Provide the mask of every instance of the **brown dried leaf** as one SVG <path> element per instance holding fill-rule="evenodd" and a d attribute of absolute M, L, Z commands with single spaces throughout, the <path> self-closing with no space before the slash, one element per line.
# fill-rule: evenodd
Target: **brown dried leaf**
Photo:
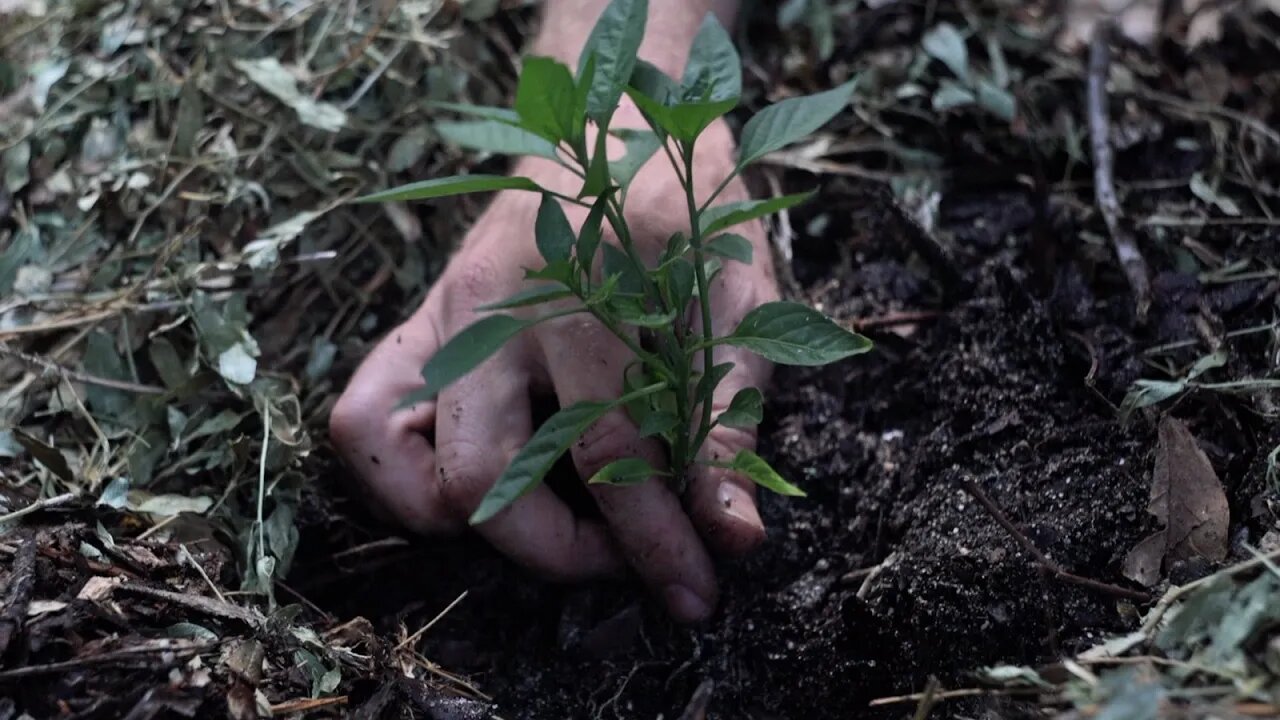
<path fill-rule="evenodd" d="M 1148 511 L 1164 525 L 1163 529 L 1139 543 L 1125 559 L 1123 570 L 1127 577 L 1147 585 L 1155 584 L 1162 564 L 1167 569 L 1170 563 L 1198 557 L 1219 562 L 1226 557 L 1229 522 L 1229 509 L 1224 491 L 1213 467 L 1184 423 L 1168 415 L 1161 422 Z"/>

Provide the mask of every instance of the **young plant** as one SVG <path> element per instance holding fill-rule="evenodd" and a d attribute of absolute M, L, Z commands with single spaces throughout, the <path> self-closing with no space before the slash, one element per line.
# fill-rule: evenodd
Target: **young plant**
<path fill-rule="evenodd" d="M 818 94 L 781 101 L 749 119 L 742 132 L 737 166 L 700 205 L 694 195 L 694 148 L 701 131 L 740 102 L 742 65 L 727 33 L 710 14 L 703 22 L 679 83 L 637 57 L 647 17 L 647 0 L 613 0 L 599 19 L 582 54 L 576 74 L 555 59 L 528 57 L 519 76 L 514 109 L 448 104 L 449 109 L 476 119 L 436 125 L 446 140 L 484 151 L 544 156 L 561 164 L 583 179 L 577 198 L 553 192 L 524 177 L 466 175 L 429 179 L 367 196 L 364 201 L 415 200 L 494 190 L 523 190 L 543 194 L 534 229 L 537 248 L 547 264 L 525 272 L 532 285 L 516 295 L 478 310 L 491 312 L 448 341 L 423 368 L 425 383 L 405 403 L 428 399 L 478 365 L 514 336 L 537 323 L 575 313 L 588 313 L 629 346 L 635 357 L 624 373 L 622 396 L 609 401 L 582 402 L 563 408 L 542 425 L 515 457 L 472 515 L 471 523 L 482 523 L 540 483 L 555 461 L 597 420 L 614 408 L 625 408 L 644 436 L 661 437 L 668 450 L 669 469 L 658 469 L 639 457 L 617 459 L 588 480 L 592 483 L 631 484 L 666 475 L 679 485 L 694 462 L 730 468 L 783 495 L 804 495 L 753 452 L 745 451 L 722 463 L 697 457 L 713 426 L 750 427 L 762 420 L 762 396 L 754 387 L 737 392 L 727 409 L 713 418 L 712 394 L 733 363 L 714 363 L 713 349 L 721 344 L 744 348 L 782 365 L 822 365 L 870 350 L 870 342 L 802 303 L 770 302 L 750 311 L 729 335 L 714 336 L 707 299 L 711 280 L 726 262 L 752 262 L 752 245 L 730 228 L 798 204 L 812 194 L 712 205 L 729 181 L 752 162 L 815 131 L 848 105 L 852 84 Z M 661 148 L 683 186 L 690 233 L 673 235 L 655 267 L 643 264 L 625 216 L 628 187 L 637 170 Z M 609 130 L 610 117 L 624 92 L 640 107 L 651 130 Z M 587 219 L 575 234 L 560 202 L 589 207 Z M 610 162 L 604 147 L 609 133 L 625 142 L 625 156 Z M 530 317 L 493 312 L 556 303 L 555 309 Z M 695 332 L 684 311 L 696 302 L 701 312 L 701 332 Z M 606 221 L 620 246 L 600 242 Z M 595 142 L 588 143 L 588 122 L 597 127 Z"/>

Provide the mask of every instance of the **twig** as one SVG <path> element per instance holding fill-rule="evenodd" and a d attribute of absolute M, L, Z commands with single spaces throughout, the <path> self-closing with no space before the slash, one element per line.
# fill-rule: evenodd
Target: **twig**
<path fill-rule="evenodd" d="M 153 588 L 139 584 L 127 583 L 119 586 L 119 590 L 162 600 L 214 617 L 239 621 L 252 628 L 259 628 L 264 623 L 261 615 L 246 608 L 226 602 L 198 595 L 175 592 Z"/>
<path fill-rule="evenodd" d="M 968 697 L 1022 695 L 1037 695 L 1045 693 L 1048 689 L 1034 688 L 964 688 L 960 689 L 933 692 L 934 701 Z M 873 707 L 912 702 L 918 703 L 926 697 L 926 691 L 904 695 L 883 697 L 872 700 L 869 705 Z"/>
<path fill-rule="evenodd" d="M 189 656 L 217 647 L 222 641 L 216 641 L 207 643 L 185 644 L 177 640 L 169 640 L 159 645 L 108 652 L 93 656 L 40 665 L 31 665 L 0 671 L 0 682 L 18 680 L 30 677 L 68 672 L 97 666 L 126 663 L 132 660 L 146 658 L 149 665 L 153 666 L 157 662 L 167 665 L 176 665 Z"/>
<path fill-rule="evenodd" d="M 1120 223 L 1121 211 L 1115 188 L 1113 170 L 1114 158 L 1110 142 L 1110 128 L 1107 83 L 1111 61 L 1109 42 L 1111 27 L 1110 22 L 1100 22 L 1095 30 L 1091 45 L 1087 85 L 1088 113 L 1094 169 L 1094 184 L 1096 201 L 1105 221 L 1118 258 L 1134 296 L 1136 314 L 1140 322 L 1145 319 L 1151 303 L 1151 293 L 1148 266 L 1133 237 Z"/>
<path fill-rule="evenodd" d="M 1035 561 L 1053 577 L 1063 582 L 1091 589 L 1100 592 L 1141 602 L 1146 602 L 1152 599 L 1148 594 L 1111 584 L 1076 575 L 1065 570 L 1041 551 L 1020 531 L 1014 525 L 987 494 L 970 477 L 964 477 L 961 482 L 966 492 L 981 504 L 986 510 Z"/>
<path fill-rule="evenodd" d="M 920 311 L 896 311 L 883 314 L 852 319 L 849 323 L 853 329 L 860 331 L 914 324 L 924 321 L 939 318 L 943 313 L 939 311 L 924 310 Z"/>
<path fill-rule="evenodd" d="M 15 557 L 10 567 L 8 589 L 0 617 L 0 660 L 1 662 L 12 639 L 21 629 L 35 584 L 35 567 L 36 545 L 34 533 L 29 530 L 25 530 Z"/>
<path fill-rule="evenodd" d="M 68 368 L 43 358 L 16 350 L 0 342 L 0 355 L 13 358 L 27 365 L 40 368 L 46 372 L 54 374 L 66 379 L 103 387 L 140 394 L 160 395 L 168 391 L 160 387 L 101 377 Z"/>
<path fill-rule="evenodd" d="M 941 687 L 940 683 L 936 676 L 931 675 L 928 679 L 926 686 L 918 703 L 916 711 L 913 716 L 913 720 L 926 720 L 931 712 L 938 699 L 937 695 Z"/>
<path fill-rule="evenodd" d="M 714 689 L 714 682 L 708 679 L 699 684 L 686 707 L 680 716 L 678 720 L 705 720 L 707 711 Z"/>
<path fill-rule="evenodd" d="M 52 497 L 38 500 L 29 505 L 6 514 L 0 517 L 0 524 L 8 523 L 27 515 L 38 511 L 62 506 L 70 503 L 80 496 L 76 493 L 65 493 Z"/>
<path fill-rule="evenodd" d="M 430 621 L 420 629 L 398 644 L 393 651 L 399 651 L 415 642 L 441 619 L 467 597 L 468 591 L 465 590 Z"/>
<path fill-rule="evenodd" d="M 348 703 L 349 697 L 345 695 L 321 698 L 305 698 L 287 701 L 269 706 L 272 716 L 279 716 L 287 714 L 308 712 L 316 709 L 338 705 L 342 706 Z"/>

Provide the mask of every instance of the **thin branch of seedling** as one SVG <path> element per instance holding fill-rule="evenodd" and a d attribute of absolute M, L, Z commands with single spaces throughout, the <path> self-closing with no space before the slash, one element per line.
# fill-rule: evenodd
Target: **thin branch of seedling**
<path fill-rule="evenodd" d="M 699 205 L 693 178 L 697 136 L 737 105 L 741 95 L 741 64 L 727 32 L 708 14 L 694 40 L 683 76 L 678 82 L 637 57 L 648 12 L 647 0 L 613 0 L 602 14 L 575 72 L 551 58 L 529 58 L 522 65 L 514 110 L 451 104 L 450 109 L 482 119 L 450 123 L 449 140 L 475 150 L 552 157 L 583 184 L 576 197 L 541 187 L 529 178 L 473 175 L 429 179 L 366 196 L 360 201 L 417 200 L 496 190 L 536 192 L 543 196 L 532 232 L 545 266 L 525 271 L 530 286 L 510 298 L 476 309 L 483 315 L 444 345 L 423 369 L 424 385 L 403 402 L 426 400 L 473 369 L 508 340 L 536 324 L 573 312 L 588 312 L 635 356 L 622 375 L 622 397 L 572 404 L 549 418 L 512 460 L 471 517 L 472 524 L 484 522 L 537 485 L 574 440 L 608 412 L 624 411 L 645 436 L 659 437 L 667 451 L 666 467 L 653 467 L 641 457 L 622 458 L 605 466 L 588 482 L 629 485 L 667 477 L 680 491 L 694 463 L 724 466 L 779 494 L 804 495 L 753 452 L 745 450 L 726 461 L 699 460 L 699 451 L 715 426 L 749 428 L 762 420 L 762 399 L 758 388 L 741 389 L 717 416 L 713 404 L 717 384 L 727 376 L 732 363 L 715 364 L 715 349 L 724 344 L 744 349 L 779 364 L 824 365 L 870 350 L 870 341 L 803 304 L 771 302 L 750 311 L 729 334 L 717 337 L 711 314 L 712 281 L 724 262 L 752 263 L 754 246 L 744 237 L 725 231 L 803 202 L 810 194 L 712 205 L 746 166 L 817 131 L 850 103 L 853 84 L 810 96 L 787 99 L 758 113 L 743 126 L 739 162 Z M 660 149 L 683 190 L 688 232 L 671 237 L 655 266 L 646 265 L 640 243 L 626 217 L 626 195 L 633 177 Z M 634 101 L 648 123 L 648 131 L 610 129 L 613 112 L 624 93 Z M 587 222 L 574 230 L 559 203 L 588 208 Z M 608 159 L 604 135 L 614 135 L 627 146 L 623 159 Z M 701 329 L 694 334 L 687 311 L 696 303 Z M 616 247 L 603 241 L 604 222 L 614 232 Z M 538 305 L 561 303 L 555 311 L 538 314 Z M 508 126 L 495 140 L 494 121 Z"/>

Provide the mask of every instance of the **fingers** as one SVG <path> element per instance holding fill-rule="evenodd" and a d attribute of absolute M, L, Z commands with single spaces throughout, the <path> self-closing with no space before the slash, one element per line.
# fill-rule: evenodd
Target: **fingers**
<path fill-rule="evenodd" d="M 766 533 L 755 502 L 756 492 L 754 485 L 748 478 L 727 469 L 699 464 L 693 467 L 687 492 L 688 511 L 698 529 L 710 545 L 720 552 L 732 555 L 743 555 L 753 550 L 765 539 Z M 753 354 L 735 349 L 717 354 L 716 362 L 735 362 L 734 368 L 718 387 L 713 398 L 713 419 L 725 410 L 738 390 L 750 387 L 763 388 L 768 378 L 768 364 Z M 700 452 L 700 458 L 711 461 L 728 462 L 742 450 L 755 450 L 757 435 L 755 428 L 738 429 L 717 425 L 710 432 Z"/>
<path fill-rule="evenodd" d="M 686 498 L 690 515 L 707 542 L 718 551 L 733 555 L 742 555 L 756 548 L 765 538 L 765 530 L 755 503 L 756 488 L 748 478 L 726 469 L 698 464 L 693 468 Z M 756 222 L 741 227 L 743 236 L 753 242 L 755 258 L 751 266 L 729 260 L 711 288 L 711 317 L 715 334 L 722 336 L 732 332 L 747 312 L 763 303 L 778 299 L 778 293 L 773 278 L 763 228 Z M 772 368 L 770 363 L 755 354 L 736 348 L 724 346 L 715 349 L 715 363 L 732 362 L 735 366 L 716 389 L 712 398 L 713 418 L 725 410 L 739 390 L 752 387 L 763 390 L 767 384 Z M 726 462 L 743 450 L 755 450 L 757 437 L 756 427 L 741 429 L 717 425 L 712 429 L 700 452 L 701 459 Z M 693 323 L 697 333 L 702 331 L 700 312 Z"/>
<path fill-rule="evenodd" d="M 403 397 L 422 385 L 420 367 L 439 345 L 434 323 L 420 313 L 389 334 L 366 358 L 335 405 L 330 416 L 330 434 L 339 453 L 365 484 L 375 505 L 410 530 L 422 533 L 443 533 L 457 531 L 462 525 L 444 509 L 437 494 L 435 455 L 427 439 L 436 418 L 436 402 L 424 402 L 405 409 L 396 409 Z"/>
<path fill-rule="evenodd" d="M 527 374 L 516 361 L 519 345 L 502 351 L 445 390 L 439 398 L 440 416 L 437 425 L 437 447 L 440 488 L 445 502 L 462 518 L 468 518 L 532 433 Z M 623 565 L 602 525 L 577 518 L 567 505 L 543 484 L 539 486 L 475 529 L 500 552 L 540 574 L 562 581 L 575 580 L 617 572 Z"/>
<path fill-rule="evenodd" d="M 629 563 L 663 601 L 675 620 L 694 623 L 710 615 L 718 596 L 712 561 L 675 495 L 659 477 L 640 485 L 627 487 L 595 486 L 589 488 Z M 623 370 L 631 358 L 626 346 L 596 322 L 569 316 L 544 330 L 542 343 L 551 380 L 562 407 L 578 402 L 616 399 L 621 394 Z M 665 465 L 664 455 L 656 441 L 640 439 L 638 430 L 621 410 L 608 413 L 590 427 L 570 449 L 581 478 L 588 479 L 610 462 L 625 457 L 640 456 L 656 467 Z"/>

